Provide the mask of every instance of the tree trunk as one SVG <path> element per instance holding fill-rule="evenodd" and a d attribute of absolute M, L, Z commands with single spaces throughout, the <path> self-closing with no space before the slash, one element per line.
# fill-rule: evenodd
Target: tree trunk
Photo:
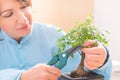
<path fill-rule="evenodd" d="M 81 61 L 79 65 L 76 70 L 72 71 L 69 76 L 73 78 L 76 78 L 83 77 L 87 76 L 88 72 L 84 70 L 84 61 L 85 55 L 82 51 L 81 57 Z"/>

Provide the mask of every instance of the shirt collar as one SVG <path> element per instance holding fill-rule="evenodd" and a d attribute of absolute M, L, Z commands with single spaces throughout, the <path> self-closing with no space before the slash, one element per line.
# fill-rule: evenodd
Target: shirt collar
<path fill-rule="evenodd" d="M 27 42 L 28 43 L 30 41 L 32 33 L 32 29 L 30 33 L 31 34 L 29 34 L 21 39 L 20 43 L 19 43 L 14 39 L 8 35 L 5 31 L 1 30 L 1 32 L 3 39 L 10 42 L 14 44 L 21 44 L 21 45 L 26 43 Z"/>

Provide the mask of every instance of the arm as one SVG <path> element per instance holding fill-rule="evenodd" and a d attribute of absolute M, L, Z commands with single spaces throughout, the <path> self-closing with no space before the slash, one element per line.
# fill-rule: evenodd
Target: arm
<path fill-rule="evenodd" d="M 0 70 L 0 80 L 49 80 L 47 79 L 51 80 L 55 80 L 58 79 L 58 78 L 61 74 L 60 70 L 54 67 L 42 64 L 37 64 L 39 65 L 36 65 L 33 67 L 27 70 L 22 70 L 10 69 Z"/>
<path fill-rule="evenodd" d="M 104 46 L 100 45 L 102 44 L 97 44 L 99 45 L 94 47 L 88 48 L 83 48 L 82 50 L 85 54 L 85 61 L 84 59 L 85 64 L 84 64 L 88 71 L 90 70 L 91 72 L 91 70 L 99 74 L 101 74 L 105 76 L 105 80 L 110 80 L 112 69 L 112 65 L 108 49 Z M 95 44 L 94 43 L 94 41 L 88 41 L 82 46 L 86 46 L 84 47 L 91 45 Z"/>

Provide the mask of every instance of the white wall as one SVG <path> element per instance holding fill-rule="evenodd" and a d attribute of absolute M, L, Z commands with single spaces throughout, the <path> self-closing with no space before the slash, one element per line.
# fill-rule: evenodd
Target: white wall
<path fill-rule="evenodd" d="M 95 19 L 95 23 L 99 26 L 104 27 L 108 30 L 109 30 L 111 34 L 110 34 L 109 38 L 110 40 L 108 48 L 109 48 L 112 58 L 113 59 L 119 61 L 120 61 L 120 0 L 95 0 L 95 6 L 94 11 L 95 9 L 94 13 Z"/>

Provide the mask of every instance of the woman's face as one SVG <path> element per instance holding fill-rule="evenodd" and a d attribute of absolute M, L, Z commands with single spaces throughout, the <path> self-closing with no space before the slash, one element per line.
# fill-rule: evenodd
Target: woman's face
<path fill-rule="evenodd" d="M 21 3 L 16 0 L 0 0 L 0 28 L 5 31 L 8 35 L 17 40 L 19 40 L 23 37 L 29 34 L 31 30 L 32 20 L 32 13 L 31 6 L 27 5 L 29 4 L 24 3 L 24 2 L 20 4 Z"/>

